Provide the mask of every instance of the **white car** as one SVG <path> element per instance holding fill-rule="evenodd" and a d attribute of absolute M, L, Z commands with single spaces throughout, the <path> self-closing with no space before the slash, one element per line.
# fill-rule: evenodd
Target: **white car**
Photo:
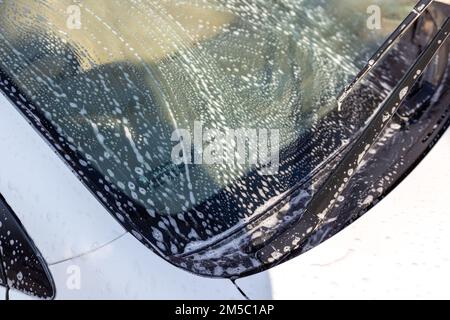
<path fill-rule="evenodd" d="M 441 1 L 358 1 L 286 0 L 282 1 L 172 0 L 151 1 L 89 0 L 75 2 L 68 0 L 0 0 L 0 234 L 0 299 L 189 299 L 412 298 L 429 297 L 448 298 L 450 256 L 445 247 L 449 240 L 447 228 L 450 218 L 447 200 L 450 195 L 450 136 L 445 132 L 450 123 L 450 6 Z"/>

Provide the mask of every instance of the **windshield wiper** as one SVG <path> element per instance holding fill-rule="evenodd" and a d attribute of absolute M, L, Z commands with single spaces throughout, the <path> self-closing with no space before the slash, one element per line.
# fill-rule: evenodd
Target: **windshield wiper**
<path fill-rule="evenodd" d="M 337 100 L 338 104 L 338 110 L 341 110 L 344 101 L 353 90 L 361 81 L 367 74 L 389 51 L 393 46 L 398 38 L 400 38 L 409 28 L 426 10 L 433 2 L 433 0 L 422 0 L 415 6 L 413 10 L 386 40 L 370 59 L 366 65 L 360 71 L 350 84 L 346 86 L 342 93 L 338 96 Z"/>
<path fill-rule="evenodd" d="M 448 39 L 450 32 L 450 18 L 447 18 L 440 30 L 417 59 L 412 66 L 396 86 L 393 91 L 382 104 L 380 108 L 371 120 L 330 176 L 312 198 L 305 210 L 292 227 L 278 235 L 256 254 L 258 259 L 273 264 L 277 264 L 283 261 L 304 244 L 305 240 L 319 228 L 325 220 L 328 212 L 335 206 L 342 193 L 353 176 L 366 155 L 397 111 L 400 106 L 437 52 Z"/>

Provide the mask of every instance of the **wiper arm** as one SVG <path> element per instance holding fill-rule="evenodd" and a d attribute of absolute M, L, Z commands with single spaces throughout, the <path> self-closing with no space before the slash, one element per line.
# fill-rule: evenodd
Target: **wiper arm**
<path fill-rule="evenodd" d="M 366 155 L 397 111 L 399 107 L 438 51 L 448 39 L 450 32 L 450 18 L 447 18 L 440 30 L 387 98 L 374 116 L 330 176 L 313 197 L 303 213 L 291 228 L 285 231 L 272 240 L 263 248 L 257 252 L 257 258 L 267 263 L 280 263 L 303 244 L 307 237 L 319 228 L 325 220 L 328 212 L 335 206 L 339 198 Z"/>
<path fill-rule="evenodd" d="M 338 110 L 340 111 L 343 103 L 348 96 L 353 90 L 367 74 L 389 51 L 393 46 L 398 38 L 400 38 L 409 28 L 426 10 L 433 2 L 433 0 L 422 0 L 417 4 L 413 10 L 386 40 L 371 58 L 365 66 L 361 70 L 353 80 L 343 91 L 337 98 L 338 106 Z"/>

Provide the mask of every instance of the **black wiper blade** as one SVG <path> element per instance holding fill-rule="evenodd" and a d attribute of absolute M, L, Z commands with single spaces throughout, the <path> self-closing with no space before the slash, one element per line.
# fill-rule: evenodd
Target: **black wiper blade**
<path fill-rule="evenodd" d="M 293 226 L 273 239 L 255 254 L 260 261 L 272 264 L 280 263 L 286 259 L 302 245 L 309 235 L 314 233 L 322 224 L 328 213 L 338 202 L 342 193 L 357 170 L 362 161 L 392 118 L 408 94 L 438 51 L 448 39 L 450 32 L 450 18 L 447 18 L 440 30 L 387 98 L 374 116 L 327 180 L 312 198 L 305 210 Z"/>
<path fill-rule="evenodd" d="M 422 0 L 415 6 L 413 10 L 395 30 L 386 40 L 381 46 L 369 60 L 368 62 L 360 71 L 350 84 L 346 86 L 342 93 L 338 96 L 337 100 L 338 104 L 338 109 L 341 110 L 343 103 L 348 96 L 353 90 L 370 71 L 385 56 L 393 46 L 395 44 L 396 40 L 400 38 L 409 28 L 426 10 L 434 1 L 432 0 Z"/>

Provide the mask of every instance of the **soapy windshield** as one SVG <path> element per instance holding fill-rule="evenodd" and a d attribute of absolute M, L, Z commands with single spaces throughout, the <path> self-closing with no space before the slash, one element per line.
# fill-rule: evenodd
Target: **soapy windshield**
<path fill-rule="evenodd" d="M 394 29 L 412 8 L 414 1 L 377 1 L 378 6 L 372 6 L 372 1 L 350 0 L 329 1 L 321 0 L 164 0 L 156 1 L 90 0 L 80 1 L 58 0 L 2 0 L 0 4 L 0 68 L 32 106 L 32 112 L 58 136 L 53 143 L 58 150 L 67 150 L 66 160 L 120 221 L 135 226 L 151 218 L 152 224 L 141 227 L 161 251 L 176 253 L 183 242 L 205 239 L 225 231 L 251 216 L 267 201 L 282 194 L 328 159 L 363 122 L 343 124 L 352 130 L 345 133 L 334 132 L 328 141 L 314 141 L 315 131 L 337 108 L 336 97 L 390 32 Z M 308 155 L 308 160 L 296 161 L 301 154 Z"/>

